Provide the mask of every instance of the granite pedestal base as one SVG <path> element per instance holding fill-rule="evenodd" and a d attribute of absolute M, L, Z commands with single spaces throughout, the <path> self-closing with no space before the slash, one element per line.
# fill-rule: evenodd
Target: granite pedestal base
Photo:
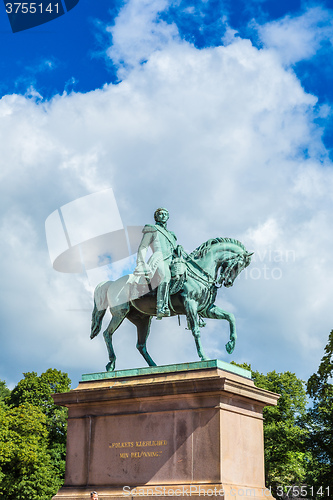
<path fill-rule="evenodd" d="M 136 371 L 128 370 L 121 372 L 95 374 L 84 376 L 77 389 L 67 393 L 54 395 L 55 402 L 69 408 L 65 483 L 53 500 L 80 500 L 90 498 L 90 491 L 96 490 L 101 500 L 111 500 L 131 498 L 174 497 L 197 498 L 207 496 L 223 500 L 230 499 L 273 499 L 264 484 L 263 411 L 264 406 L 277 404 L 278 395 L 255 387 L 249 372 L 219 361 L 212 361 L 141 369 Z"/>

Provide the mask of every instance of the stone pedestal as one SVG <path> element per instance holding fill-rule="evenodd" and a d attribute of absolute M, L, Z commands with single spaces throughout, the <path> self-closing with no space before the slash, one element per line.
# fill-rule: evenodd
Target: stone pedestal
<path fill-rule="evenodd" d="M 265 406 L 276 404 L 279 395 L 255 387 L 249 372 L 220 361 L 212 361 L 130 370 L 120 372 L 85 375 L 76 390 L 53 396 L 56 403 L 69 408 L 65 485 L 53 499 L 58 500 L 80 500 L 90 498 L 90 491 L 96 490 L 102 500 L 175 496 L 188 497 L 210 496 L 223 500 L 229 498 L 237 500 L 247 498 L 256 500 L 272 498 L 264 483 L 263 420 L 262 411 Z"/>

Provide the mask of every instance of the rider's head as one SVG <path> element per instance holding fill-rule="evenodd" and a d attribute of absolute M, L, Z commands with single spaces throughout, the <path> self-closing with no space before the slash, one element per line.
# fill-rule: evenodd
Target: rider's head
<path fill-rule="evenodd" d="M 155 211 L 154 215 L 154 218 L 156 222 L 161 222 L 166 223 L 169 218 L 169 213 L 167 209 L 163 208 L 159 208 Z"/>

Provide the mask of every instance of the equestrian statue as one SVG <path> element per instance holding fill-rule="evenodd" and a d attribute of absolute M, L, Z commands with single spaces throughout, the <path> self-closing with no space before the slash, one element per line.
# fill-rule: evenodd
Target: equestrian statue
<path fill-rule="evenodd" d="M 115 281 L 102 282 L 96 287 L 94 295 L 94 309 L 92 314 L 91 339 L 98 335 L 101 329 L 103 317 L 109 307 L 112 318 L 103 334 L 110 360 L 106 366 L 106 371 L 114 371 L 116 358 L 112 342 L 112 336 L 126 317 L 137 327 L 137 348 L 150 367 L 156 364 L 148 353 L 146 344 L 150 329 L 151 321 L 154 316 L 160 320 L 165 317 L 185 314 L 188 326 L 194 337 L 198 356 L 203 360 L 207 360 L 201 343 L 200 328 L 205 326 L 204 318 L 228 320 L 230 327 L 230 338 L 226 345 L 226 350 L 229 354 L 233 353 L 237 336 L 234 315 L 219 308 L 215 303 L 218 288 L 223 285 L 228 288 L 232 286 L 236 278 L 250 263 L 252 253 L 247 252 L 243 244 L 234 239 L 217 237 L 209 240 L 201 245 L 190 254 L 186 254 L 181 245 L 177 245 L 177 239 L 174 233 L 166 229 L 170 213 L 164 208 L 159 208 L 154 213 L 155 225 L 145 225 L 142 231 L 143 237 L 138 249 L 136 267 L 133 274 L 124 276 Z M 146 257 L 149 247 L 153 252 L 147 263 Z"/>

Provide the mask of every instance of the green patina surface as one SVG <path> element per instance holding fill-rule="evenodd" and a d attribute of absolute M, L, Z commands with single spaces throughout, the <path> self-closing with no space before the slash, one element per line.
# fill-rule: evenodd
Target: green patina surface
<path fill-rule="evenodd" d="M 109 354 L 109 361 L 106 366 L 106 371 L 111 372 L 115 370 L 116 356 L 111 338 L 126 317 L 137 327 L 138 339 L 136 347 L 151 368 L 157 365 L 148 352 L 146 341 L 150 333 L 151 320 L 154 316 L 160 320 L 171 315 L 185 315 L 188 329 L 192 332 L 199 358 L 203 361 L 209 361 L 202 346 L 200 329 L 205 326 L 205 318 L 210 319 L 227 320 L 229 324 L 230 335 L 225 347 L 229 355 L 234 351 L 237 335 L 234 315 L 222 309 L 214 303 L 218 290 L 222 285 L 230 289 L 239 274 L 250 264 L 252 253 L 248 252 L 242 243 L 232 238 L 217 237 L 208 240 L 188 255 L 181 246 L 176 243 L 177 237 L 166 228 L 170 213 L 164 208 L 159 208 L 154 212 L 155 225 L 146 224 L 143 229 L 143 236 L 137 252 L 137 264 L 133 274 L 122 277 L 115 281 L 107 281 L 97 285 L 94 295 L 94 309 L 92 314 L 91 339 L 97 336 L 101 330 L 103 318 L 109 308 L 113 317 L 103 334 Z M 149 248 L 153 253 L 146 263 Z M 186 365 L 179 370 L 189 369 Z M 122 378 L 125 372 L 118 372 Z M 160 373 L 152 371 L 146 373 Z M 196 369 L 192 363 L 192 369 Z"/>
<path fill-rule="evenodd" d="M 239 367 L 220 360 L 208 360 L 206 361 L 196 362 L 176 364 L 161 366 L 156 366 L 133 369 L 120 370 L 111 372 L 104 372 L 88 374 L 83 374 L 81 380 L 82 382 L 87 381 L 109 379 L 129 377 L 154 374 L 182 372 L 216 368 L 226 371 L 251 379 L 251 371 Z"/>

